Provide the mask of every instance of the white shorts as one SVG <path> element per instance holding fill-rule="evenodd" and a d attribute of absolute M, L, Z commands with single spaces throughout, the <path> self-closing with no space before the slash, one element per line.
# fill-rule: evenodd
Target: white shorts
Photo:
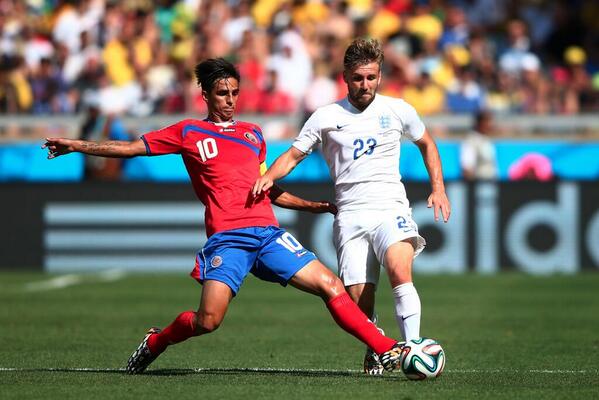
<path fill-rule="evenodd" d="M 426 243 L 425 239 L 419 235 L 417 226 L 411 216 L 411 209 L 405 208 L 397 208 L 396 210 L 376 211 L 355 211 L 339 213 L 335 218 L 334 229 L 334 241 L 336 247 L 340 278 L 346 286 L 364 283 L 378 283 L 380 271 L 380 265 L 384 263 L 384 257 L 388 248 L 395 243 L 409 239 L 414 248 L 414 258 L 424 249 Z"/>

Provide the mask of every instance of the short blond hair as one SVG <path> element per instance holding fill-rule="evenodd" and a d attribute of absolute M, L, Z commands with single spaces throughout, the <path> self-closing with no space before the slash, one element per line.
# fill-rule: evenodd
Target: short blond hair
<path fill-rule="evenodd" d="M 344 66 L 345 70 L 351 70 L 358 66 L 375 62 L 380 66 L 382 65 L 384 58 L 383 50 L 379 41 L 372 38 L 368 39 L 362 38 L 358 38 L 353 40 L 346 50 L 344 57 Z"/>

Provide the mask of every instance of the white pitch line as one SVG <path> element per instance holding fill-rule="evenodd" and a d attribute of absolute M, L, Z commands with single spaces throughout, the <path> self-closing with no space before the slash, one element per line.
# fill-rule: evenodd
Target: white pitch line
<path fill-rule="evenodd" d="M 104 369 L 96 368 L 0 368 L 0 372 L 62 372 L 110 372 L 125 371 L 125 369 L 120 369 L 108 368 Z"/>
<path fill-rule="evenodd" d="M 31 292 L 55 290 L 85 283 L 108 282 L 116 281 L 121 279 L 127 274 L 122 270 L 115 269 L 117 270 L 108 270 L 93 274 L 71 274 L 60 276 L 46 280 L 26 283 L 23 289 L 27 292 Z"/>
<path fill-rule="evenodd" d="M 78 284 L 82 282 L 82 278 L 80 275 L 70 274 L 53 278 L 48 280 L 42 281 L 30 282 L 25 284 L 24 290 L 28 292 L 43 291 L 60 289 Z"/>
<path fill-rule="evenodd" d="M 257 368 L 185 368 L 183 369 L 172 369 L 179 371 L 186 371 L 199 373 L 206 372 L 233 372 L 284 373 L 351 373 L 362 374 L 363 370 L 343 370 L 321 369 L 301 369 Z M 456 369 L 454 370 L 447 370 L 442 373 L 483 373 L 490 374 L 513 373 L 552 374 L 599 374 L 599 370 L 502 370 L 498 369 L 492 370 L 464 370 Z M 0 372 L 120 372 L 125 372 L 125 368 L 22 368 L 0 367 Z"/>

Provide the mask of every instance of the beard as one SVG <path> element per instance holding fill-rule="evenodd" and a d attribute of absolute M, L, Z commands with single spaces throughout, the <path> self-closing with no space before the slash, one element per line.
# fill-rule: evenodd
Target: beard
<path fill-rule="evenodd" d="M 363 110 L 371 104 L 374 99 L 376 92 L 376 87 L 372 92 L 359 90 L 355 92 L 349 91 L 349 98 L 352 104 L 358 109 Z"/>

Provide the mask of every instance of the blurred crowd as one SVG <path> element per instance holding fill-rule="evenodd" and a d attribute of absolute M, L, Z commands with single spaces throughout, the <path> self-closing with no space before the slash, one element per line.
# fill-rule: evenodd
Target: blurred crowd
<path fill-rule="evenodd" d="M 310 113 L 318 107 L 343 97 L 347 93 L 341 77 L 344 48 L 356 36 L 377 37 L 385 46 L 384 76 L 380 93 L 404 98 L 423 115 L 442 113 L 474 113 L 485 109 L 496 113 L 569 114 L 599 111 L 599 1 L 493 0 L 167 0 L 81 0 L 0 0 L 0 113 L 71 114 L 93 107 L 105 114 L 127 114 L 141 117 L 158 113 L 203 113 L 206 109 L 192 72 L 196 63 L 208 57 L 225 57 L 238 65 L 242 78 L 238 113 L 284 114 L 289 113 Z"/>

